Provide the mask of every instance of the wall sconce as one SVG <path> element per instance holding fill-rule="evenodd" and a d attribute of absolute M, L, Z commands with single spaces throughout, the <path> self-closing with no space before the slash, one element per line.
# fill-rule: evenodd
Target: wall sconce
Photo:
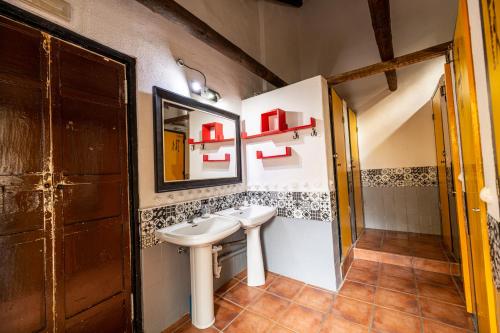
<path fill-rule="evenodd" d="M 221 95 L 216 91 L 208 87 L 206 83 L 207 81 L 205 74 L 199 70 L 189 66 L 185 64 L 182 59 L 177 59 L 176 63 L 181 67 L 185 67 L 200 74 L 203 78 L 203 82 L 198 81 L 194 80 L 189 83 L 189 87 L 191 92 L 204 98 L 212 101 L 217 103 L 221 99 Z"/>

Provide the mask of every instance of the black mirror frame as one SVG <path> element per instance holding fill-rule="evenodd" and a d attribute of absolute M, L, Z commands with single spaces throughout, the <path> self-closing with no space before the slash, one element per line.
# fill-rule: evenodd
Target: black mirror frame
<path fill-rule="evenodd" d="M 153 86 L 153 113 L 154 121 L 155 169 L 155 192 L 159 193 L 164 192 L 184 190 L 196 188 L 212 187 L 217 186 L 242 183 L 241 154 L 240 121 L 239 115 L 202 103 L 198 101 L 155 86 Z M 196 109 L 234 120 L 235 124 L 236 177 L 191 180 L 168 182 L 164 181 L 163 167 L 164 163 L 163 150 L 163 127 L 162 100 L 164 99 Z"/>

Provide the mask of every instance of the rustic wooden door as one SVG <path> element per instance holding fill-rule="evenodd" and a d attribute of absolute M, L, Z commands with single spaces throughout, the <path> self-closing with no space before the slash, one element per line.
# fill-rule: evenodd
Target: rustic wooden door
<path fill-rule="evenodd" d="M 353 187 L 355 208 L 356 224 L 356 230 L 357 238 L 359 238 L 364 229 L 364 212 L 362 191 L 361 172 L 359 155 L 358 134 L 357 121 L 357 117 L 355 113 L 350 108 L 348 112 L 349 126 L 350 145 L 351 153 L 351 157 L 352 161 L 351 164 L 353 179 Z"/>
<path fill-rule="evenodd" d="M 448 197 L 446 152 L 445 147 L 443 127 L 443 122 L 441 110 L 441 90 L 439 85 L 432 98 L 432 104 L 434 128 L 437 166 L 439 193 L 439 203 L 441 219 L 441 230 L 443 243 L 449 252 L 452 253 L 452 241 L 449 206 Z"/>
<path fill-rule="evenodd" d="M 33 332 L 53 330 L 52 294 L 53 290 L 52 267 L 52 247 L 53 241 L 51 169 L 50 160 L 50 122 L 49 98 L 46 86 L 48 75 L 48 64 L 47 41 L 40 32 L 7 19 L 0 16 L 0 269 L 0 332 Z"/>
<path fill-rule="evenodd" d="M 54 38 L 39 31 L 0 17 L 0 254 L 0 332 L 64 331 L 69 332 L 126 332 L 131 330 L 131 278 L 129 224 L 126 107 L 124 66 L 96 54 Z"/>
<path fill-rule="evenodd" d="M 53 153 L 54 169 L 56 244 L 55 248 L 57 324 L 69 332 L 122 332 L 130 330 L 131 321 L 130 298 L 131 300 L 128 195 L 126 106 L 125 95 L 125 77 L 124 66 L 101 56 L 57 39 L 52 39 L 50 51 L 51 65 L 51 91 L 54 149 Z"/>
<path fill-rule="evenodd" d="M 331 90 L 333 129 L 335 157 L 337 199 L 338 203 L 338 212 L 340 228 L 342 258 L 346 257 L 352 244 L 352 237 L 348 189 L 347 168 L 346 152 L 343 113 L 343 104 L 341 99 L 332 88 Z"/>

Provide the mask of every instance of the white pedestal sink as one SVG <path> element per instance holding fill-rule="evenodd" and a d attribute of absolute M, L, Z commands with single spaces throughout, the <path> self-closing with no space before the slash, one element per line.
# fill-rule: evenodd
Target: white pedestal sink
<path fill-rule="evenodd" d="M 183 222 L 156 231 L 156 236 L 161 239 L 177 245 L 190 247 L 191 290 L 192 298 L 192 324 L 199 329 L 204 329 L 210 327 L 215 321 L 214 312 L 213 283 L 212 244 L 221 240 L 239 230 L 240 226 L 240 222 L 236 219 L 212 215 L 210 217 L 194 219 L 194 223 Z"/>
<path fill-rule="evenodd" d="M 218 212 L 217 214 L 223 216 L 230 216 L 239 220 L 247 236 L 247 286 L 260 286 L 265 284 L 265 276 L 260 235 L 260 229 L 262 224 L 270 220 L 276 213 L 276 208 L 258 205 L 242 206 L 238 209 L 233 208 Z"/>

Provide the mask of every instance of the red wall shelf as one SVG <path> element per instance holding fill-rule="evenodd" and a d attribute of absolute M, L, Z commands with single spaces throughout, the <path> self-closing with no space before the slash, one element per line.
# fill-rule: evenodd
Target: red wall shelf
<path fill-rule="evenodd" d="M 203 162 L 229 162 L 230 160 L 230 154 L 226 153 L 224 159 L 211 159 L 210 160 L 209 155 L 205 154 L 203 156 Z"/>
<path fill-rule="evenodd" d="M 316 119 L 312 117 L 310 119 L 310 123 L 308 124 L 303 125 L 289 128 L 282 130 L 276 130 L 268 131 L 257 134 L 252 135 L 248 135 L 245 131 L 241 133 L 241 138 L 244 139 L 251 139 L 255 138 L 268 136 L 273 135 L 290 132 L 294 132 L 300 130 L 311 128 L 315 128 L 316 126 Z"/>
<path fill-rule="evenodd" d="M 188 142 L 190 145 L 203 144 L 218 143 L 225 142 L 234 141 L 234 138 L 222 139 L 214 139 L 198 141 L 194 141 L 194 139 L 190 138 L 189 137 Z"/>
<path fill-rule="evenodd" d="M 285 147 L 285 153 L 283 154 L 274 155 L 264 156 L 262 151 L 256 151 L 256 155 L 257 159 L 267 159 L 284 157 L 288 157 L 292 155 L 292 152 L 291 147 L 287 147 L 289 146 Z"/>

